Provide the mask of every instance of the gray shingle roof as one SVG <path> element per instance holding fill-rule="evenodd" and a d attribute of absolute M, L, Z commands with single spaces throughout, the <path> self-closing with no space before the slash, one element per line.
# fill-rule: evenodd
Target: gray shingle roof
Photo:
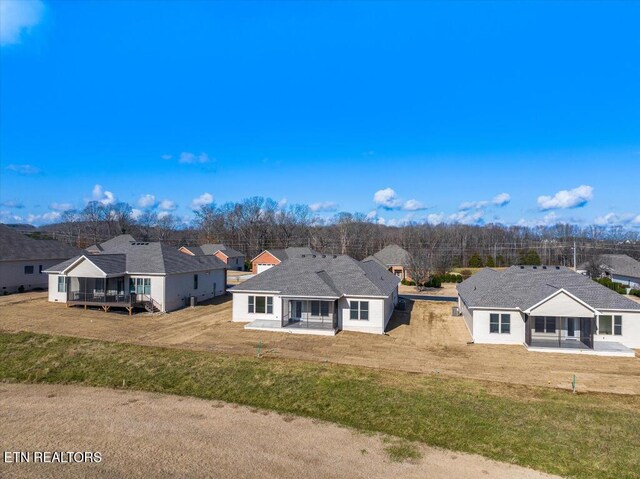
<path fill-rule="evenodd" d="M 597 310 L 614 310 L 618 309 L 635 310 L 640 310 L 640 304 L 630 300 L 610 289 L 597 283 L 589 278 L 564 267 L 552 267 L 513 266 L 501 272 L 486 267 L 457 286 L 460 297 L 469 308 L 518 308 L 524 311 L 548 297 L 558 290 L 563 289 Z"/>
<path fill-rule="evenodd" d="M 93 253 L 106 252 L 110 250 L 136 241 L 134 237 L 128 234 L 124 234 L 112 238 L 104 242 L 97 245 L 93 245 L 86 248 L 86 251 Z"/>
<path fill-rule="evenodd" d="M 54 240 L 37 240 L 29 237 L 11 228 L 4 225 L 0 225 L 0 261 L 18 261 L 23 260 L 27 261 L 46 260 L 63 260 L 79 254 L 79 249 Z"/>
<path fill-rule="evenodd" d="M 202 255 L 213 255 L 219 251 L 223 252 L 226 256 L 230 258 L 243 257 L 244 254 L 232 248 L 228 247 L 223 244 L 204 244 L 199 246 L 183 246 L 188 250 L 197 256 Z"/>
<path fill-rule="evenodd" d="M 595 260 L 600 269 L 610 273 L 635 278 L 640 278 L 640 262 L 627 255 L 621 254 L 602 254 Z M 586 263 L 579 267 L 579 269 L 587 269 L 588 264 Z"/>
<path fill-rule="evenodd" d="M 305 296 L 314 297 L 322 296 L 336 298 L 343 296 L 389 296 L 397 287 L 399 279 L 375 262 L 359 262 L 346 255 L 304 255 L 283 261 L 278 267 L 272 268 L 234 287 L 231 292 L 252 291 L 276 291 L 283 295 Z"/>
<path fill-rule="evenodd" d="M 276 258 L 282 262 L 288 259 L 297 257 L 315 255 L 319 255 L 319 253 L 315 251 L 308 247 L 289 247 L 284 249 L 269 249 L 265 251 L 267 251 Z"/>
<path fill-rule="evenodd" d="M 191 256 L 180 252 L 174 248 L 157 242 L 131 242 L 126 244 L 122 243 L 117 246 L 111 246 L 107 252 L 90 255 L 86 255 L 88 259 L 102 269 L 101 264 L 110 269 L 110 274 L 138 273 L 143 274 L 175 274 L 222 269 L 226 267 L 224 263 L 214 256 Z M 74 261 L 66 261 L 48 269 L 48 272 L 61 272 Z M 116 271 L 116 257 L 126 258 L 125 262 L 117 263 L 121 271 Z M 73 260 L 79 259 L 77 255 Z"/>
<path fill-rule="evenodd" d="M 387 267 L 394 266 L 408 266 L 409 262 L 409 253 L 401 247 L 392 243 L 373 255 L 372 257 Z"/>

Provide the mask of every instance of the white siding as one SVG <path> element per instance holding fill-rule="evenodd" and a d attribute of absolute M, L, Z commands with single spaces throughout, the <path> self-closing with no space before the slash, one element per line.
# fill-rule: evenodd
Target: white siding
<path fill-rule="evenodd" d="M 58 292 L 58 279 L 62 275 L 54 274 L 48 274 L 49 278 L 48 299 L 51 302 L 59 302 L 66 303 L 67 293 L 65 292 Z"/>
<path fill-rule="evenodd" d="M 348 297 L 339 299 L 339 318 L 338 325 L 340 329 L 353 331 L 383 334 L 389 318 L 386 313 L 385 299 L 376 298 L 362 298 Z M 350 320 L 350 301 L 369 301 L 369 320 Z"/>
<path fill-rule="evenodd" d="M 63 259 L 57 259 L 55 260 L 40 260 L 18 261 L 4 261 L 0 262 L 0 294 L 17 292 L 21 285 L 26 291 L 38 288 L 47 289 L 48 285 L 47 273 L 39 273 L 41 264 L 43 271 L 65 260 Z M 25 266 L 33 266 L 33 274 L 25 274 Z"/>
<path fill-rule="evenodd" d="M 523 344 L 525 341 L 525 330 L 524 315 L 516 310 L 497 310 L 493 311 L 476 309 L 472 311 L 473 317 L 472 322 L 473 332 L 472 336 L 475 343 L 484 344 Z M 490 333 L 490 313 L 501 314 L 510 314 L 511 319 L 510 324 L 510 328 L 511 332 L 507 334 L 503 333 Z"/>
<path fill-rule="evenodd" d="M 623 284 L 630 287 L 635 288 L 640 288 L 640 278 L 620 275 L 614 273 L 611 276 L 612 281 Z"/>
<path fill-rule="evenodd" d="M 473 336 L 473 313 L 469 310 L 464 302 L 459 298 L 458 304 L 464 320 L 470 334 Z"/>
<path fill-rule="evenodd" d="M 232 317 L 232 321 L 237 322 L 250 322 L 258 319 L 263 320 L 273 320 L 281 324 L 282 317 L 283 299 L 279 296 L 266 293 L 247 293 L 235 292 L 233 294 Z M 273 314 L 259 313 L 248 313 L 248 296 L 273 296 Z"/>
<path fill-rule="evenodd" d="M 164 278 L 164 289 L 165 311 L 171 311 L 182 307 L 188 305 L 189 297 L 193 296 L 196 297 L 198 302 L 204 301 L 223 294 L 226 289 L 224 268 L 205 272 L 169 275 Z M 198 273 L 198 288 L 194 290 L 194 275 Z M 154 294 L 152 280 L 152 295 Z"/>
<path fill-rule="evenodd" d="M 586 307 L 581 303 L 577 301 L 570 296 L 563 292 L 560 293 L 530 311 L 530 316 L 544 316 L 567 317 L 593 317 L 594 311 Z"/>
<path fill-rule="evenodd" d="M 636 313 L 624 312 L 616 312 L 602 311 L 603 315 L 618 316 L 622 316 L 622 335 L 606 335 L 594 333 L 594 341 L 618 342 L 630 348 L 640 348 L 640 312 Z M 612 320 L 612 328 L 613 326 L 613 318 Z"/>
<path fill-rule="evenodd" d="M 105 273 L 92 263 L 86 259 L 82 259 L 79 263 L 70 270 L 66 272 L 69 277 L 75 277 L 98 278 L 102 278 L 107 277 Z"/>

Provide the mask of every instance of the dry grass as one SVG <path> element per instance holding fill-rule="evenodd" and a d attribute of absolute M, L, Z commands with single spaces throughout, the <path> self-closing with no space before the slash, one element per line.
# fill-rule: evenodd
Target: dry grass
<path fill-rule="evenodd" d="M 470 337 L 462 318 L 450 316 L 452 303 L 428 302 L 414 302 L 412 311 L 396 314 L 390 325 L 388 336 L 343 332 L 334 337 L 308 336 L 243 330 L 243 324 L 231 322 L 231 301 L 227 298 L 164 315 L 137 314 L 131 317 L 121 314 L 67 307 L 62 304 L 47 303 L 45 294 L 0 297 L 0 331 L 25 331 L 145 345 L 160 346 L 255 356 L 257 345 L 261 343 L 263 356 L 269 358 L 287 358 L 344 364 L 509 383 L 570 389 L 573 374 L 577 375 L 578 390 L 640 394 L 640 359 L 566 355 L 528 352 L 521 346 L 469 345 Z M 15 302 L 20 297 L 28 300 Z M 6 298 L 15 298 L 10 303 Z"/>
<path fill-rule="evenodd" d="M 269 410 L 331 422 L 374 433 L 382 433 L 447 449 L 479 454 L 494 459 L 570 477 L 637 478 L 640 465 L 640 396 L 629 397 L 607 394 L 574 394 L 564 391 L 378 370 L 349 366 L 276 359 L 268 360 L 204 352 L 148 347 L 26 333 L 12 334 L 0 334 L 0 379 L 9 382 L 32 382 L 56 384 L 74 384 L 167 393 L 238 403 L 259 414 Z M 387 451 L 394 460 L 418 460 L 420 455 L 410 443 L 390 441 Z M 134 403 L 123 397 L 122 404 L 130 407 Z"/>

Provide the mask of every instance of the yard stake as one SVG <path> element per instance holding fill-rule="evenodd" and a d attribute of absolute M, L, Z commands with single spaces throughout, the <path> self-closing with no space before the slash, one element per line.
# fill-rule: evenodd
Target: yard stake
<path fill-rule="evenodd" d="M 574 373 L 572 381 L 572 388 L 574 395 L 576 392 L 576 376 Z"/>
<path fill-rule="evenodd" d="M 257 358 L 260 358 L 261 352 L 261 340 L 259 340 L 257 348 Z"/>

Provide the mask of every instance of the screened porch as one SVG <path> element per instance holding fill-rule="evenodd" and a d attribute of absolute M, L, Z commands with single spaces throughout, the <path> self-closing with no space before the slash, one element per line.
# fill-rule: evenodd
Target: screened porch
<path fill-rule="evenodd" d="M 319 300 L 311 299 L 283 298 L 282 328 L 297 328 L 324 329 L 335 330 L 338 325 L 338 300 Z"/>

